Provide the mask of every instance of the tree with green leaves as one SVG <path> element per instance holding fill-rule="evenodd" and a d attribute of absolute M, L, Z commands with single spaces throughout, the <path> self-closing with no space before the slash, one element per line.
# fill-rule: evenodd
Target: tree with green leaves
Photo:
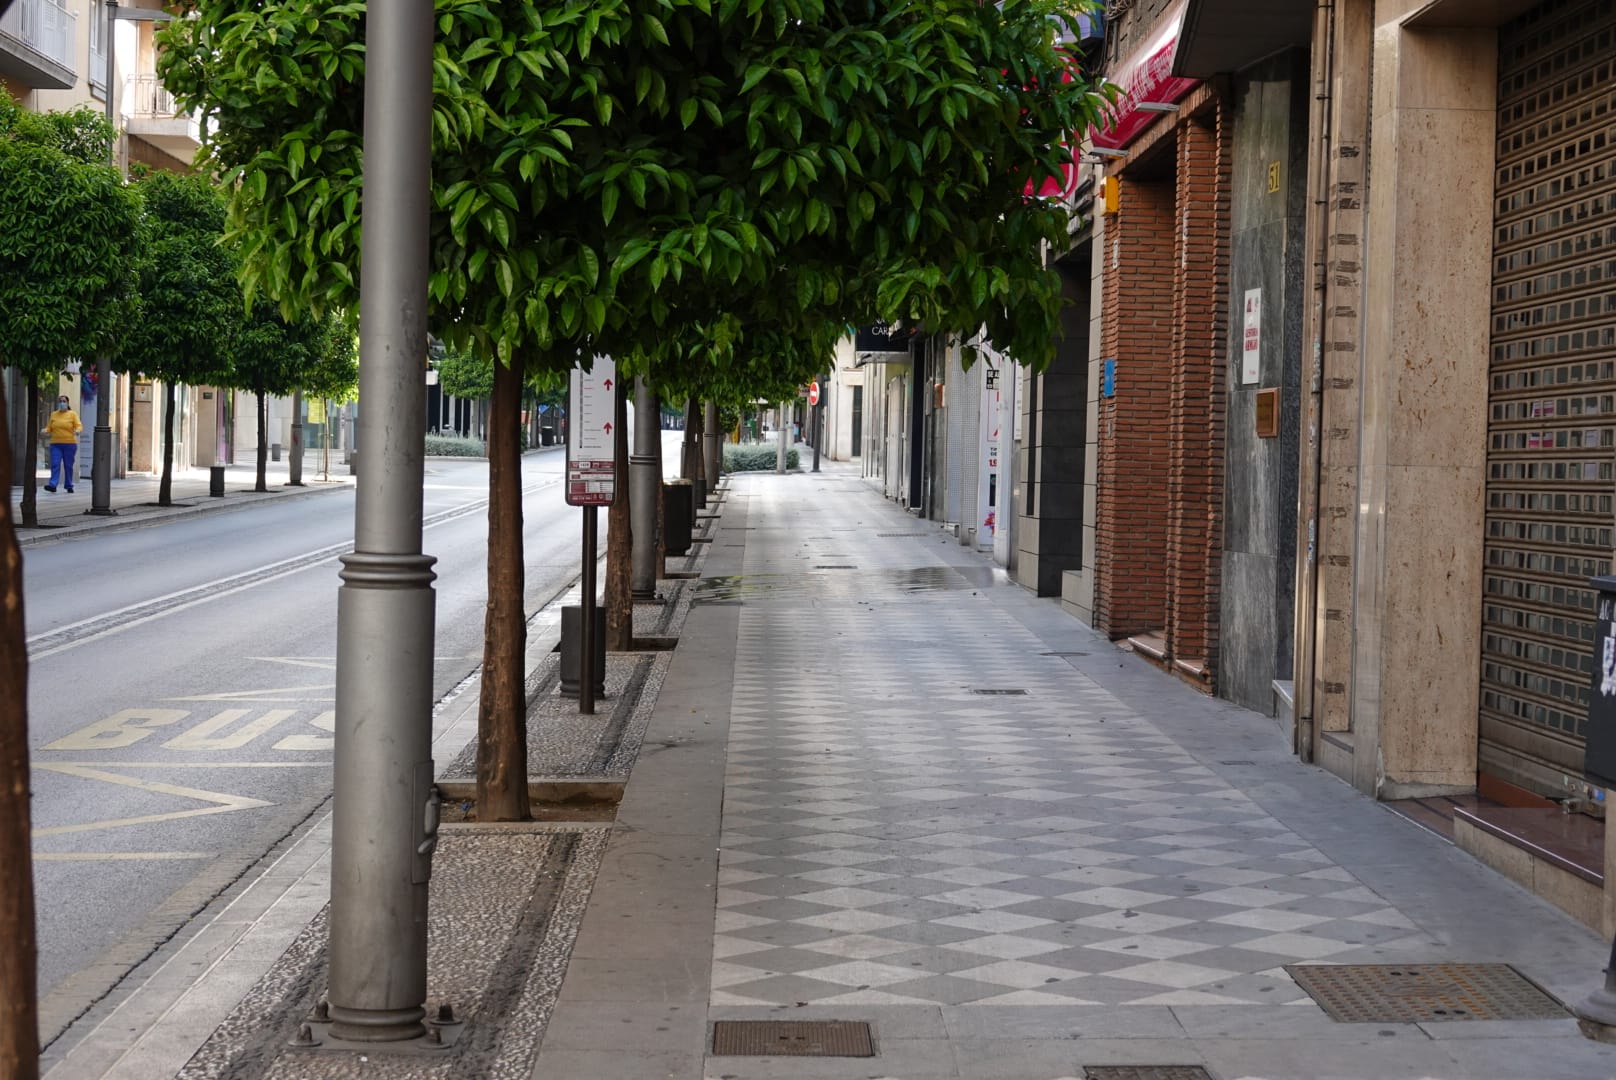
<path fill-rule="evenodd" d="M 331 350 L 342 350 L 344 339 L 351 343 L 351 332 L 345 332 L 339 317 L 331 313 L 321 320 L 306 314 L 288 321 L 278 306 L 262 298 L 254 300 L 236 330 L 231 357 L 230 387 L 255 394 L 257 429 L 257 461 L 255 491 L 268 491 L 266 478 L 268 453 L 267 396 L 285 396 L 330 382 L 345 383 L 347 374 L 358 377 L 348 348 L 346 356 L 333 356 Z M 321 370 L 335 366 L 335 371 Z"/>
<path fill-rule="evenodd" d="M 110 124 L 90 109 L 39 114 L 23 111 L 0 94 L 0 364 L 17 368 L 26 376 L 29 392 L 24 449 L 23 526 L 37 526 L 36 475 L 38 464 L 39 396 L 42 385 L 54 396 L 57 377 L 70 359 L 117 351 L 131 318 L 135 296 L 130 286 L 139 251 L 139 200 L 109 163 L 113 134 Z"/>
<path fill-rule="evenodd" d="M 158 504 L 171 506 L 177 385 L 229 385 L 231 358 L 242 320 L 242 296 L 235 258 L 224 242 L 225 196 L 208 177 L 197 174 L 183 176 L 157 170 L 137 182 L 144 202 L 144 257 L 139 276 L 141 317 L 126 329 L 121 361 L 129 368 L 165 383 L 163 457 Z"/>
<path fill-rule="evenodd" d="M 622 377 L 712 386 L 722 398 L 754 379 L 799 381 L 823 365 L 827 330 L 881 316 L 990 332 L 996 343 L 1034 364 L 1048 362 L 1061 292 L 1041 250 L 1066 238 L 1067 210 L 1024 193 L 1068 162 L 1063 142 L 1098 117 L 1101 99 L 1055 46 L 1055 19 L 1084 5 L 1053 0 L 904 0 L 882 5 L 850 0 L 668 0 L 658 6 L 571 1 L 440 0 L 435 59 L 432 326 L 445 340 L 475 342 L 520 373 L 564 369 L 597 353 L 617 357 Z M 362 75 L 361 5 L 272 0 L 244 9 L 228 0 L 201 0 L 198 17 L 166 28 L 160 74 L 185 106 L 209 113 L 208 154 L 234 180 L 230 227 L 242 239 L 249 282 L 286 304 L 352 303 L 358 268 Z M 520 487 L 510 461 L 490 450 L 490 500 L 517 510 L 491 519 L 487 634 L 479 763 L 479 816 L 525 815 L 522 661 L 526 625 L 518 603 L 495 619 L 496 595 L 514 588 L 520 561 Z M 816 345 L 814 361 L 798 370 L 802 350 L 735 349 L 741 328 Z M 519 412 L 500 394 L 519 394 L 521 382 L 496 372 L 491 432 Z M 504 754 L 502 790 L 484 782 L 483 758 Z"/>

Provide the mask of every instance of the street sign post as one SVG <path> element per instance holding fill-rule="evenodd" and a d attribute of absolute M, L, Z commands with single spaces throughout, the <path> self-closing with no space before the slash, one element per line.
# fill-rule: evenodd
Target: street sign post
<path fill-rule="evenodd" d="M 599 506 L 612 504 L 615 496 L 615 391 L 618 379 L 613 359 L 597 355 L 589 372 L 576 367 L 570 375 L 568 413 L 566 503 L 583 508 L 579 666 L 579 708 L 581 714 L 594 714 L 595 654 L 597 513 Z"/>
<path fill-rule="evenodd" d="M 568 417 L 566 503 L 580 507 L 610 505 L 615 498 L 615 444 L 614 435 L 616 371 L 614 360 L 597 355 L 589 373 L 576 368 L 571 372 Z"/>

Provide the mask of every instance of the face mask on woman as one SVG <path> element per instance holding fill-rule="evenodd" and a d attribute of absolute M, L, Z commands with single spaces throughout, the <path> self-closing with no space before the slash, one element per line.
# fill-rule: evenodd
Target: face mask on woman
<path fill-rule="evenodd" d="M 68 399 L 64 398 L 58 400 L 57 407 L 57 411 L 66 411 L 69 407 Z"/>

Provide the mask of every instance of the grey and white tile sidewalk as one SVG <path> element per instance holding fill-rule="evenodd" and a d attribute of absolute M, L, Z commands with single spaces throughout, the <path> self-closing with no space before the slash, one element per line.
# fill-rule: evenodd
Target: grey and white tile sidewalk
<path fill-rule="evenodd" d="M 708 1058 L 707 1077 L 852 1076 L 1046 1079 L 1082 1075 L 1083 1064 L 1205 1064 L 1215 1077 L 1526 1077 L 1616 1075 L 1616 1052 L 1580 1039 L 1572 1021 L 1349 1026 L 1332 1022 L 1284 971 L 1284 964 L 1504 961 L 1571 1001 L 1597 983 L 1604 944 L 1557 911 L 1326 775 L 1289 759 L 1273 721 L 1202 696 L 1130 657 L 876 495 L 846 469 L 816 476 L 737 475 L 730 498 L 747 500 L 744 532 L 726 514 L 716 545 L 745 544 L 737 574 L 702 582 L 696 605 L 738 608 L 708 1005 L 710 1018 L 873 1019 L 883 1051 L 878 1061 Z"/>

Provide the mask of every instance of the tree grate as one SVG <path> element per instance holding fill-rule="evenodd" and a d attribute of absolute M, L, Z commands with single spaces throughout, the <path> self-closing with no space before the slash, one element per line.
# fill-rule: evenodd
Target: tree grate
<path fill-rule="evenodd" d="M 1434 963 L 1410 965 L 1288 965 L 1285 969 L 1334 1021 L 1349 1023 L 1420 1023 L 1437 1021 L 1561 1019 L 1569 1015 L 1560 1003 L 1507 964 Z"/>
<path fill-rule="evenodd" d="M 1210 1074 L 1199 1065 L 1123 1065 L 1119 1066 L 1086 1066 L 1084 1072 L 1086 1080 L 1212 1080 Z"/>
<path fill-rule="evenodd" d="M 870 1023 L 853 1021 L 714 1021 L 711 1052 L 713 1056 L 761 1056 L 876 1057 Z"/>

